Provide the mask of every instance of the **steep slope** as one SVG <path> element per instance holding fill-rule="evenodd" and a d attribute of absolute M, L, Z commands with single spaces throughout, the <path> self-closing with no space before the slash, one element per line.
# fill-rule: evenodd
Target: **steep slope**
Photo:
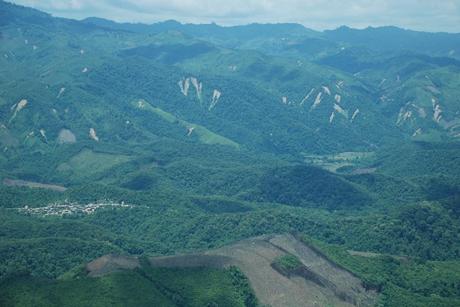
<path fill-rule="evenodd" d="M 344 84 L 331 71 L 308 65 L 298 72 L 289 60 L 268 58 L 261 63 L 249 62 L 242 74 L 233 75 L 194 69 L 191 65 L 213 65 L 217 55 L 227 57 L 228 51 L 192 39 L 165 33 L 146 38 L 143 34 L 113 30 L 61 19 L 3 3 L 12 16 L 2 28 L 2 82 L 7 85 L 0 93 L 1 137 L 4 159 L 14 159 L 21 152 L 26 161 L 36 153 L 47 156 L 47 162 L 57 163 L 60 172 L 68 170 L 69 160 L 84 148 L 117 156 L 124 162 L 139 155 L 127 148 L 136 145 L 139 150 L 146 149 L 150 143 L 162 138 L 173 139 L 180 142 L 201 142 L 212 144 L 219 140 L 228 140 L 225 144 L 236 144 L 251 150 L 297 155 L 303 152 L 324 152 L 349 150 L 353 147 L 372 148 L 379 145 L 384 129 L 372 107 L 366 107 L 368 97 L 355 91 L 352 84 L 347 90 L 339 88 Z M 156 115 L 132 106 L 132 101 L 143 99 L 156 108 Z M 400 138 L 399 134 L 390 128 L 386 131 L 395 138 Z M 280 75 L 276 72 L 285 64 L 290 68 Z M 304 91 L 316 88 L 307 100 Z M 360 121 L 358 115 L 370 117 L 368 121 Z M 14 169 L 14 163 L 6 163 L 9 169 Z M 242 58 L 238 51 L 230 56 Z M 32 15 L 30 23 L 24 16 Z M 117 163 L 101 169 L 109 169 Z"/>
<path fill-rule="evenodd" d="M 384 115 L 390 120 L 390 124 L 395 126 L 409 136 L 415 139 L 428 141 L 433 140 L 439 141 L 458 137 L 459 106 L 458 101 L 458 84 L 456 76 L 459 72 L 460 62 L 455 59 L 444 57 L 434 57 L 412 53 L 400 54 L 380 54 L 374 58 L 371 52 L 357 48 L 348 50 L 321 59 L 318 63 L 354 73 L 355 77 L 365 83 L 373 89 L 374 99 L 380 114 Z"/>
<path fill-rule="evenodd" d="M 204 306 L 210 305 L 255 307 L 257 302 L 244 276 L 237 270 L 233 269 L 223 270 L 199 268 L 191 269 L 154 269 L 145 264 L 134 271 L 126 270 L 97 278 L 87 277 L 81 272 L 81 268 L 68 273 L 58 280 L 36 279 L 24 276 L 17 276 L 1 284 L 0 299 L 2 306 L 38 305 L 55 306 L 74 306 L 78 305 L 117 306 Z"/>
<path fill-rule="evenodd" d="M 217 267 L 227 267 L 231 265 L 237 265 L 247 277 L 261 303 L 273 306 L 314 306 L 331 304 L 335 306 L 372 306 L 376 298 L 376 293 L 363 288 L 360 280 L 348 272 L 339 267 L 290 235 L 278 235 L 253 238 L 214 250 L 207 251 L 202 254 L 169 257 L 151 258 L 151 264 L 155 267 L 198 267 L 202 266 Z M 296 257 L 299 262 L 298 267 L 285 271 L 276 264 L 278 260 L 287 256 Z"/>

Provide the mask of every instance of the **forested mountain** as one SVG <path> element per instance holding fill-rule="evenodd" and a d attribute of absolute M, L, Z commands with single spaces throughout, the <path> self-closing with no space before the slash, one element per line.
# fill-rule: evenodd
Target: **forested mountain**
<path fill-rule="evenodd" d="M 150 25 L 118 23 L 93 17 L 80 21 L 58 18 L 36 10 L 0 1 L 0 284 L 0 305 L 26 305 L 34 303 L 47 305 L 54 300 L 45 295 L 49 290 L 57 295 L 54 304 L 86 304 L 84 290 L 91 285 L 104 292 L 104 284 L 116 285 L 127 302 L 116 301 L 118 292 L 107 292 L 105 297 L 121 305 L 146 305 L 161 302 L 166 306 L 201 306 L 205 304 L 258 305 L 250 283 L 237 268 L 164 271 L 144 265 L 138 271 L 92 280 L 81 265 L 106 254 L 122 254 L 142 258 L 203 251 L 260 235 L 292 233 L 361 280 L 366 290 L 377 291 L 381 306 L 458 306 L 460 299 L 460 223 L 459 219 L 460 179 L 460 34 L 414 32 L 393 27 L 358 29 L 344 27 L 320 33 L 297 24 L 254 24 L 226 28 L 215 24 L 199 25 L 167 21 Z M 126 289 L 128 280 L 159 295 L 137 302 Z M 304 268 L 279 269 L 279 265 L 297 263 L 289 257 L 273 265 L 283 274 L 307 274 Z M 166 284 L 151 278 L 150 273 L 167 278 Z M 223 283 L 223 288 L 208 287 L 209 280 Z M 333 292 L 347 306 L 356 304 Z M 180 283 L 181 277 L 188 281 L 197 278 L 200 283 Z M 194 293 L 205 290 L 207 295 L 196 297 Z M 70 294 L 76 301 L 64 301 Z"/>

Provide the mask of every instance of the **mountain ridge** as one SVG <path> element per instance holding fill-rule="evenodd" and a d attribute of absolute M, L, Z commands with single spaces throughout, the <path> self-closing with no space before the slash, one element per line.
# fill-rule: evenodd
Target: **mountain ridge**
<path fill-rule="evenodd" d="M 196 269 L 186 270 L 143 269 L 90 279 L 80 274 L 85 263 L 104 255 L 127 255 L 143 265 L 148 258 L 217 250 L 230 243 L 266 235 L 295 233 L 340 267 L 354 275 L 359 292 L 373 290 L 384 307 L 458 306 L 460 277 L 459 203 L 460 195 L 460 78 L 459 59 L 443 35 L 408 32 L 393 28 L 355 30 L 347 28 L 327 33 L 311 32 L 296 25 L 253 25 L 227 29 L 216 25 L 185 25 L 172 21 L 154 26 L 109 24 L 99 25 L 61 18 L 0 2 L 0 243 L 0 291 L 13 300 L 0 296 L 0 305 L 30 305 L 38 298 L 48 303 L 51 293 L 71 305 L 88 305 L 91 300 L 120 303 L 120 294 L 135 306 L 162 301 L 177 307 L 194 300 L 197 306 L 258 306 L 245 275 L 234 268 L 222 271 Z M 300 277 L 319 286 L 326 286 L 347 306 L 353 290 L 334 286 L 334 280 L 304 265 L 294 246 L 265 267 L 293 288 Z M 75 287 L 82 291 L 70 300 L 63 287 Z M 278 293 L 283 285 L 278 282 L 267 287 L 268 293 Z M 133 295 L 132 286 L 153 296 Z M 428 37 L 429 48 L 420 48 L 420 41 Z M 96 263 L 103 264 L 117 258 L 106 256 Z"/>

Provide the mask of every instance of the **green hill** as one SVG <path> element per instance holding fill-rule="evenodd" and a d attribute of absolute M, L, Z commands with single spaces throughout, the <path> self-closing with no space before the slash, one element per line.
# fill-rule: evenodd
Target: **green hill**
<path fill-rule="evenodd" d="M 168 21 L 150 25 L 121 23 L 95 18 L 80 21 L 54 17 L 36 10 L 0 1 L 0 305 L 85 305 L 92 299 L 96 305 L 180 305 L 203 306 L 244 305 L 248 287 L 234 282 L 234 270 L 158 270 L 149 268 L 92 279 L 77 274 L 66 280 L 57 278 L 100 256 L 113 253 L 144 257 L 201 252 L 255 236 L 288 233 L 304 234 L 331 251 L 334 261 L 369 282 L 368 286 L 379 291 L 383 306 L 426 305 L 454 306 L 458 301 L 458 279 L 454 269 L 460 256 L 459 219 L 460 179 L 459 158 L 460 134 L 458 34 L 412 32 L 392 27 L 314 31 L 297 24 L 258 24 L 224 27 L 215 24 L 197 25 Z M 417 276 L 419 272 L 427 281 L 426 288 Z M 390 254 L 390 259 L 366 257 Z M 141 296 L 141 292 L 157 293 L 153 296 Z"/>

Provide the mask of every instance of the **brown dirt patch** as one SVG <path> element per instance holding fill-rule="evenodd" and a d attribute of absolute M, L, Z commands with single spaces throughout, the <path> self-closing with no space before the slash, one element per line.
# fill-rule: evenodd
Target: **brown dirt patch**
<path fill-rule="evenodd" d="M 86 269 L 89 277 L 98 277 L 106 275 L 117 271 L 124 270 L 132 270 L 141 266 L 138 258 L 134 257 L 126 256 L 115 255 L 111 255 L 106 255 L 96 259 L 90 262 L 86 265 Z"/>
<path fill-rule="evenodd" d="M 260 302 L 273 307 L 280 306 L 319 306 L 373 306 L 377 296 L 376 292 L 366 290 L 359 279 L 349 272 L 339 267 L 291 235 L 277 235 L 275 236 L 263 236 L 245 240 L 200 254 L 167 257 L 151 258 L 151 264 L 155 266 L 180 267 L 197 267 L 204 266 L 222 268 L 232 265 L 238 266 L 248 278 Z M 305 271 L 310 274 L 298 274 L 287 277 L 273 268 L 272 264 L 276 258 L 289 253 L 299 258 L 305 267 Z"/>
<path fill-rule="evenodd" d="M 306 245 L 291 235 L 268 235 L 240 241 L 230 245 L 196 254 L 150 258 L 150 264 L 155 267 L 176 267 L 180 268 L 199 267 L 225 268 L 231 266 L 237 266 L 247 277 L 257 297 L 262 304 L 273 307 L 298 307 L 305 306 L 309 307 L 338 306 L 374 306 L 377 299 L 377 292 L 366 290 L 359 279 L 351 273 L 332 262 L 314 248 Z M 132 269 L 140 266 L 138 258 L 108 255 L 95 260 L 86 266 L 90 276 L 101 276 L 122 269 Z M 304 265 L 297 271 L 287 276 L 274 268 L 273 264 L 276 258 L 288 254 L 295 255 Z"/>
<path fill-rule="evenodd" d="M 7 186 L 17 186 L 21 187 L 38 188 L 51 190 L 59 192 L 63 192 L 67 190 L 67 188 L 62 186 L 50 184 L 46 184 L 29 181 L 19 180 L 15 180 L 7 178 L 3 180 L 3 184 Z"/>

